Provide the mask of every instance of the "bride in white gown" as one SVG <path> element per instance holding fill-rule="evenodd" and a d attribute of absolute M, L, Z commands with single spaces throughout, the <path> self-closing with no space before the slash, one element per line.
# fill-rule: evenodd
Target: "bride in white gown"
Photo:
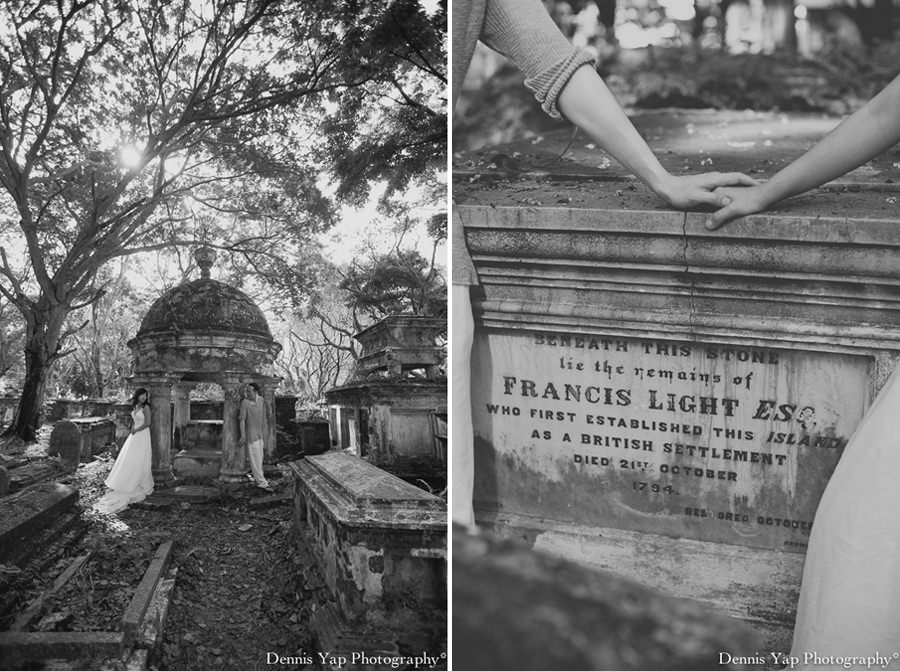
<path fill-rule="evenodd" d="M 800 659 L 791 667 L 804 669 L 889 668 L 900 667 L 900 475 L 900 366 L 897 367 L 848 443 L 818 505 L 806 556 L 791 655 Z M 854 169 L 900 142 L 900 76 L 806 153 L 762 185 L 743 189 L 725 188 L 715 191 L 728 197 L 729 204 L 710 218 L 707 227 L 715 228 L 739 216 L 761 211 L 783 198 L 806 191 Z M 873 665 L 865 658 L 881 656 Z"/>
<path fill-rule="evenodd" d="M 94 509 L 105 513 L 114 513 L 142 500 L 153 491 L 153 486 L 150 432 L 150 419 L 151 415 L 147 402 L 147 390 L 138 388 L 131 401 L 133 427 L 120 452 L 104 484 L 111 490 L 94 504 Z"/>
<path fill-rule="evenodd" d="M 889 662 L 895 662 L 894 653 L 900 653 L 900 525 L 897 521 L 900 498 L 897 476 L 900 471 L 900 435 L 898 431 L 897 410 L 900 406 L 900 370 L 898 366 L 848 443 L 819 503 L 806 556 L 792 652 L 800 660 L 802 669 L 869 668 L 865 662 L 855 665 L 845 659 L 841 666 L 829 657 L 869 657 L 878 654 Z"/>

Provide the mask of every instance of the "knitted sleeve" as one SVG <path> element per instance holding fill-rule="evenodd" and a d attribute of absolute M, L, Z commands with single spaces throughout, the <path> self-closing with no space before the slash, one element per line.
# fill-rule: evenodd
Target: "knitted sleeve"
<path fill-rule="evenodd" d="M 526 76 L 525 84 L 550 116 L 557 119 L 562 118 L 556 105 L 559 95 L 574 72 L 581 66 L 593 63 L 593 57 L 586 52 L 576 49 L 558 29 L 539 0 L 488 0 L 481 36 L 482 41 L 511 60 Z"/>

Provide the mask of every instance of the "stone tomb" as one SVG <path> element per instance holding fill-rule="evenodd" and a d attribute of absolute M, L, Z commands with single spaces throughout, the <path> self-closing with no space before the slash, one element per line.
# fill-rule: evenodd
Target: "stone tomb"
<path fill-rule="evenodd" d="M 390 464 L 397 459 L 420 458 L 437 461 L 444 457 L 440 437 L 441 417 L 446 415 L 446 378 L 439 373 L 443 354 L 437 338 L 446 335 L 447 327 L 446 319 L 412 315 L 392 315 L 353 336 L 361 343 L 363 351 L 348 382 L 325 393 L 333 412 L 334 422 L 332 433 L 341 448 L 349 448 L 377 464 Z"/>
<path fill-rule="evenodd" d="M 520 514 L 566 519 L 587 526 L 600 519 L 612 527 L 777 550 L 801 551 L 805 547 L 821 491 L 869 401 L 871 364 L 866 357 L 657 340 L 651 341 L 572 333 L 534 332 L 526 334 L 491 334 L 480 344 L 475 369 L 486 371 L 475 386 L 476 436 L 494 446 L 490 479 L 479 479 L 479 495 L 507 510 L 513 502 Z M 519 361 L 530 362 L 524 371 Z"/>
<path fill-rule="evenodd" d="M 117 425 L 112 419 L 98 417 L 89 417 L 58 421 L 51 432 L 48 450 L 50 456 L 59 456 L 65 461 L 76 464 L 80 462 L 88 462 L 110 445 L 116 442 Z"/>
<path fill-rule="evenodd" d="M 172 452 L 173 440 L 185 469 L 190 474 L 217 475 L 222 483 L 245 483 L 247 469 L 245 451 L 239 443 L 238 415 L 244 386 L 252 381 L 259 385 L 266 412 L 266 444 L 269 451 L 275 448 L 275 389 L 281 379 L 274 376 L 274 360 L 282 347 L 273 339 L 264 315 L 247 295 L 209 276 L 216 255 L 210 248 L 201 248 L 194 252 L 202 277 L 177 286 L 158 298 L 145 315 L 138 333 L 128 344 L 134 359 L 134 375 L 130 380 L 134 387 L 147 387 L 152 414 L 150 433 L 153 456 L 153 475 L 158 487 L 174 480 Z M 220 443 L 214 447 L 199 446 L 193 451 L 183 445 L 191 418 L 190 391 L 202 382 L 220 384 L 225 395 Z M 174 413 L 169 409 L 174 400 Z"/>
<path fill-rule="evenodd" d="M 412 594 L 423 601 L 435 603 L 443 599 L 446 581 L 446 540 L 447 522 L 445 502 L 350 454 L 334 451 L 290 463 L 295 477 L 293 495 L 295 525 L 309 535 L 329 588 L 336 600 L 341 615 L 348 621 L 358 620 L 372 610 L 383 606 L 386 600 Z"/>
<path fill-rule="evenodd" d="M 629 576 L 669 594 L 697 599 L 760 626 L 774 651 L 788 649 L 806 546 L 820 496 L 850 437 L 897 360 L 900 349 L 900 209 L 895 203 L 900 173 L 888 155 L 820 193 L 790 200 L 778 212 L 749 218 L 712 233 L 704 229 L 704 214 L 661 211 L 658 199 L 596 151 L 575 147 L 573 161 L 563 160 L 546 173 L 531 167 L 563 150 L 564 138 L 546 135 L 537 152 L 532 145 L 487 150 L 486 154 L 458 157 L 455 201 L 481 284 L 472 294 L 476 325 L 472 364 L 476 520 L 501 533 L 532 539 L 534 547 Z M 717 169 L 777 169 L 832 126 L 821 120 L 748 114 L 715 115 L 674 113 L 639 117 L 636 122 L 666 163 L 699 153 Z M 499 153 L 519 156 L 520 172 L 493 170 L 482 157 Z"/>

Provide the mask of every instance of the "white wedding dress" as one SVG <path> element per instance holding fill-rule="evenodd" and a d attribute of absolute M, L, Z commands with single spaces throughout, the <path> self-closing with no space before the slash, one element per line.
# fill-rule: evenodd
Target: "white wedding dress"
<path fill-rule="evenodd" d="M 148 428 L 131 433 L 126 440 L 104 484 L 111 490 L 95 503 L 94 509 L 106 513 L 112 513 L 120 511 L 132 504 L 142 500 L 153 491 L 152 462 L 150 432 Z M 142 408 L 137 408 L 131 412 L 135 431 L 144 425 L 144 413 Z"/>
<path fill-rule="evenodd" d="M 866 664 L 849 666 L 839 665 L 826 657 L 881 656 L 900 666 L 893 654 L 900 653 L 900 369 L 898 365 L 849 441 L 823 494 L 815 516 L 806 556 L 791 655 L 799 657 L 800 669 L 866 668 Z"/>

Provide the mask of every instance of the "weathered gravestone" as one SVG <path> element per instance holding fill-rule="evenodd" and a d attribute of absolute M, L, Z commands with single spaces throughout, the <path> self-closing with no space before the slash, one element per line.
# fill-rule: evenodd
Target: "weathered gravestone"
<path fill-rule="evenodd" d="M 48 450 L 49 456 L 59 456 L 65 461 L 76 464 L 89 461 L 109 445 L 115 442 L 117 429 L 116 424 L 113 420 L 99 417 L 90 417 L 58 421 L 51 432 Z"/>
<path fill-rule="evenodd" d="M 564 143 L 549 136 L 537 147 L 526 145 L 458 158 L 456 206 L 482 285 L 473 293 L 476 329 L 472 363 L 476 517 L 482 525 L 533 539 L 534 545 L 589 564 L 613 569 L 674 594 L 698 599 L 763 626 L 775 646 L 789 642 L 803 557 L 819 498 L 849 438 L 896 361 L 900 343 L 900 207 L 895 196 L 900 173 L 888 155 L 848 178 L 856 181 L 788 202 L 779 212 L 752 217 L 712 233 L 704 229 L 704 214 L 663 211 L 657 198 L 592 149 L 577 146 L 573 158 L 541 173 Z M 751 114 L 671 114 L 645 116 L 637 122 L 674 173 L 681 171 L 675 160 L 710 169 L 777 170 L 828 129 L 835 122 Z M 520 172 L 500 172 L 493 168 L 498 151 L 519 161 Z"/>

